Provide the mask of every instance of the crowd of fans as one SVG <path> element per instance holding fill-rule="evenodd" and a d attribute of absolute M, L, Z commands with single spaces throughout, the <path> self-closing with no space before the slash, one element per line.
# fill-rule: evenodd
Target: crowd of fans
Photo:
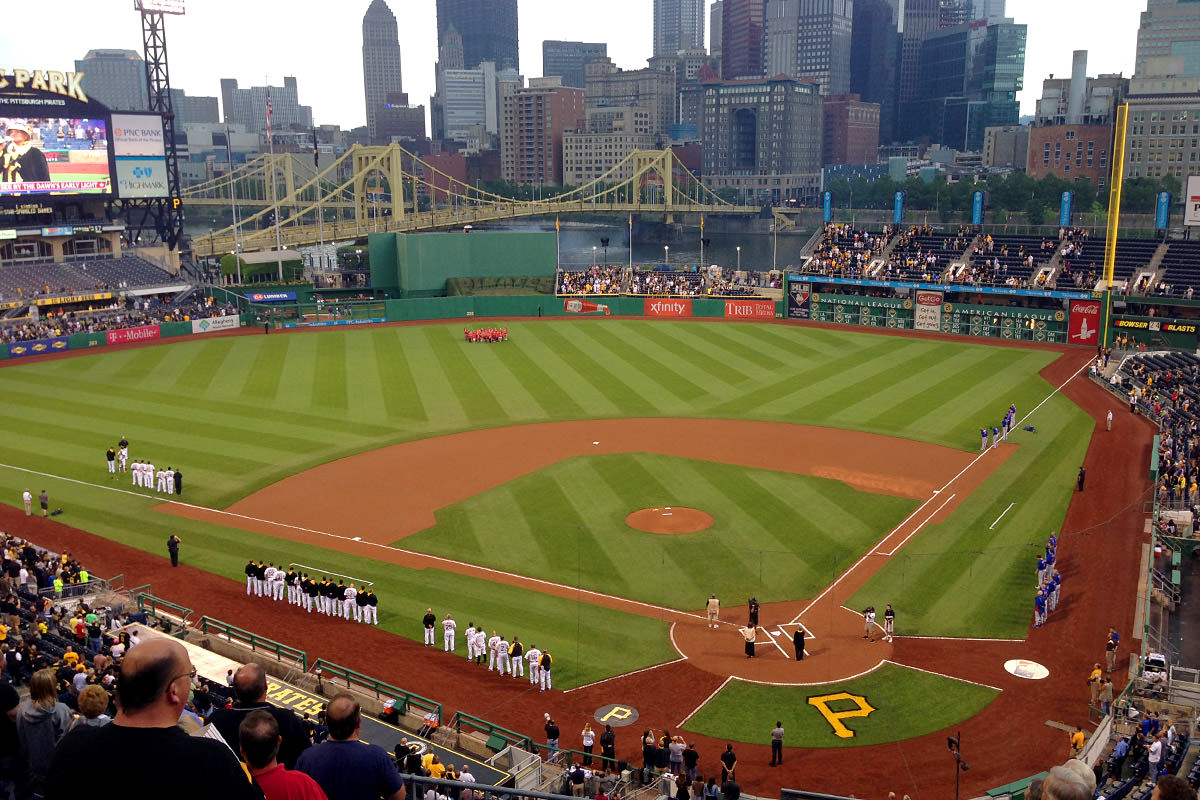
<path fill-rule="evenodd" d="M 211 297 L 197 297 L 181 303 L 174 303 L 164 299 L 154 298 L 134 300 L 127 307 L 115 301 L 108 309 L 81 311 L 67 311 L 56 314 L 49 314 L 36 321 L 23 320 L 8 322 L 0 320 L 0 343 L 13 343 L 85 333 L 94 333 L 126 328 L 236 314 L 236 309 L 231 303 L 219 304 Z"/>
<path fill-rule="evenodd" d="M 625 273 L 625 268 L 620 266 L 594 267 L 580 271 L 560 270 L 557 289 L 559 294 L 620 294 L 623 290 L 623 277 Z"/>
<path fill-rule="evenodd" d="M 802 272 L 842 278 L 860 278 L 873 259 L 885 249 L 893 230 L 886 225 L 882 233 L 872 233 L 854 228 L 846 223 L 826 223 L 822 238 Z"/>

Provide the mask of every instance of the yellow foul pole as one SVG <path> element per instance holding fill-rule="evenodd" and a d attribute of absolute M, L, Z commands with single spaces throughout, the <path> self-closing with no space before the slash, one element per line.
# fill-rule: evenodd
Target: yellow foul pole
<path fill-rule="evenodd" d="M 1114 140 L 1114 153 L 1111 165 L 1110 194 L 1108 209 L 1106 244 L 1104 264 L 1104 277 L 1107 289 L 1112 292 L 1114 272 L 1125 161 L 1125 147 L 1128 104 L 1123 104 L 1118 108 Z"/>

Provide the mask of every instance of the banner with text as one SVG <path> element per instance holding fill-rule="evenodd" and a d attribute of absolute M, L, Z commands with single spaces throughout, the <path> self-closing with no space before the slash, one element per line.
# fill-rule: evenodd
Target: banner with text
<path fill-rule="evenodd" d="M 726 300 L 724 317 L 729 318 L 752 319 L 775 319 L 775 302 L 771 300 Z"/>
<path fill-rule="evenodd" d="M 692 317 L 692 301 L 688 299 L 668 298 L 646 298 L 644 302 L 643 315 L 649 317 Z"/>
<path fill-rule="evenodd" d="M 296 301 L 297 295 L 295 291 L 278 291 L 276 292 L 257 292 L 246 295 L 247 299 L 255 303 Z"/>
<path fill-rule="evenodd" d="M 1188 177 L 1185 198 L 1184 223 L 1185 226 L 1200 226 L 1200 175 L 1191 175 Z"/>
<path fill-rule="evenodd" d="M 1094 345 L 1098 344 L 1099 325 L 1101 316 L 1101 303 L 1097 301 L 1070 301 L 1068 332 L 1068 340 L 1069 344 Z"/>
<path fill-rule="evenodd" d="M 916 296 L 916 301 L 914 323 L 914 330 L 939 331 L 941 326 L 941 315 L 944 298 L 943 292 L 927 291 L 917 291 Z"/>
<path fill-rule="evenodd" d="M 54 338 L 32 340 L 8 344 L 9 357 L 13 358 L 40 355 L 52 352 L 69 350 L 69 337 L 56 337 Z"/>
<path fill-rule="evenodd" d="M 811 319 L 811 283 L 795 281 L 789 284 L 787 316 L 792 319 Z"/>
<path fill-rule="evenodd" d="M 160 330 L 158 325 L 151 325 L 131 328 L 112 330 L 106 332 L 107 344 L 113 344 L 153 340 L 160 338 Z"/>
<path fill-rule="evenodd" d="M 233 315 L 227 316 L 195 320 L 191 320 L 192 332 L 196 334 L 206 333 L 215 331 L 237 329 L 240 325 L 240 320 L 239 316 Z"/>

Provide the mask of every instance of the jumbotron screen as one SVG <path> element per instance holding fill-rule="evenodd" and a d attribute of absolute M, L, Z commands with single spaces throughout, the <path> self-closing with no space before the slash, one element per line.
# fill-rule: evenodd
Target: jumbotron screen
<path fill-rule="evenodd" d="M 7 106 L 0 105 L 0 198 L 35 195 L 106 195 L 112 193 L 112 185 L 109 132 L 106 119 L 26 116 L 37 112 L 35 108 Z"/>

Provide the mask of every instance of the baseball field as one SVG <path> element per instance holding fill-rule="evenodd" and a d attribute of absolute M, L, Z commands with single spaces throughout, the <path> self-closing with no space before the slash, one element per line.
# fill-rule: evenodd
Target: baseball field
<path fill-rule="evenodd" d="M 383 631 L 418 642 L 425 607 L 511 634 L 555 653 L 555 689 L 582 691 L 641 669 L 666 675 L 682 657 L 715 676 L 668 724 L 717 739 L 759 741 L 765 717 L 789 719 L 792 746 L 832 747 L 900 741 L 947 728 L 980 712 L 1002 692 L 1001 681 L 893 664 L 886 643 L 861 641 L 863 607 L 896 607 L 898 637 L 938 637 L 930 641 L 1021 640 L 1028 635 L 1034 563 L 1047 534 L 1061 527 L 1095 421 L 1038 373 L 1065 355 L 1060 352 L 786 325 L 701 322 L 512 320 L 508 342 L 467 344 L 458 323 L 207 338 L 6 365 L 0 372 L 0 498 L 19 508 L 21 491 L 47 489 L 63 523 L 163 559 L 167 535 L 179 534 L 187 567 L 228 580 L 214 584 L 236 596 L 247 558 L 302 564 L 374 583 Z M 815 687 L 847 680 L 881 712 L 864 718 L 860 738 L 836 735 L 811 700 Z M 183 472 L 182 497 L 156 495 L 106 471 L 104 451 L 125 435 L 132 457 Z M 747 665 L 736 629 L 751 595 L 763 604 L 758 657 Z M 979 427 L 998 425 L 1011 403 L 1019 421 L 1009 441 L 980 453 Z M 702 607 L 712 593 L 724 602 L 719 629 L 707 628 Z M 794 662 L 790 636 L 801 626 L 809 635 L 809 659 Z M 638 529 L 626 518 L 641 510 L 651 521 Z M 303 620 L 297 617 L 293 644 L 304 646 Z M 170 598 L 174 585 L 154 585 L 155 593 Z"/>

